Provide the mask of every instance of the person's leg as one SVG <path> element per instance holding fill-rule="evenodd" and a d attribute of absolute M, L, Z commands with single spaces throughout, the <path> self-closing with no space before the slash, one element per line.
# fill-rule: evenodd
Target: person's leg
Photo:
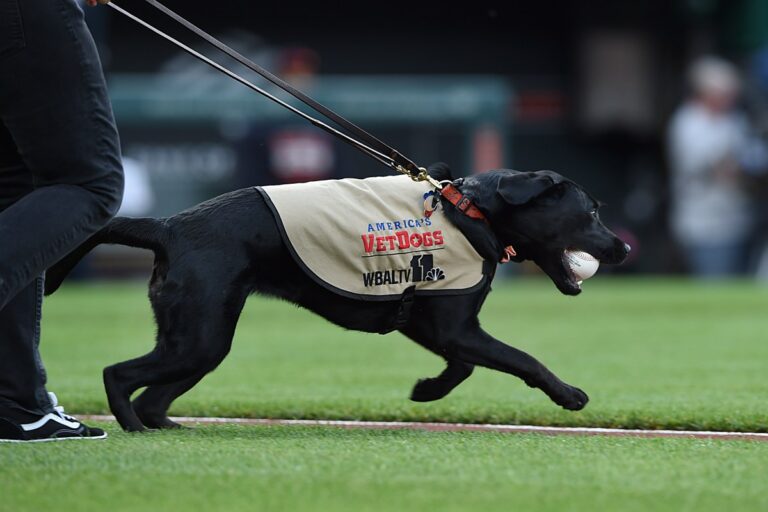
<path fill-rule="evenodd" d="M 73 0 L 0 0 L 3 29 L 0 34 L 0 412 L 14 404 L 13 408 L 35 414 L 51 411 L 52 404 L 45 391 L 45 374 L 37 350 L 41 301 L 40 288 L 43 272 L 106 223 L 119 207 L 123 184 L 118 139 L 98 58 L 79 9 Z"/>
<path fill-rule="evenodd" d="M 35 190 L 0 212 L 0 309 L 39 275 L 104 225 L 116 212 L 121 200 L 123 183 L 118 138 L 102 72 L 93 41 L 83 21 L 82 11 L 73 0 L 0 0 L 0 5 L 17 4 L 24 34 L 24 46 L 0 58 L 0 119 L 9 131 L 24 164 L 31 174 Z"/>
<path fill-rule="evenodd" d="M 42 292 L 43 280 L 41 276 L 16 295 L 0 312 L 0 326 L 3 330 L 0 338 L 0 409 L 10 409 L 35 415 L 42 415 L 52 412 L 53 408 L 45 388 L 46 374 L 38 350 L 40 335 L 40 311 L 42 303 Z"/>
<path fill-rule="evenodd" d="M 46 376 L 38 351 L 40 328 L 40 313 L 42 301 L 42 277 L 31 283 L 14 297 L 4 308 L 0 309 L 0 409 L 12 409 L 37 415 L 46 414 L 53 410 L 45 389 Z M 20 199 L 34 190 L 31 175 L 22 163 L 10 134 L 0 121 L 0 212 L 4 211 Z"/>

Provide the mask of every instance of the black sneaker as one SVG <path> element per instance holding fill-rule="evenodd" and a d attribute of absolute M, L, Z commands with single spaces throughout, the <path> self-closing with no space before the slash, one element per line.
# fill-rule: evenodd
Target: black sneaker
<path fill-rule="evenodd" d="M 13 419 L 6 417 L 0 417 L 0 442 L 16 443 L 29 442 L 46 442 L 70 440 L 86 440 L 105 439 L 108 435 L 101 429 L 86 426 L 73 417 L 64 413 L 63 407 L 58 405 L 57 398 L 54 393 L 49 393 L 55 411 L 37 418 L 31 417 L 21 420 Z"/>

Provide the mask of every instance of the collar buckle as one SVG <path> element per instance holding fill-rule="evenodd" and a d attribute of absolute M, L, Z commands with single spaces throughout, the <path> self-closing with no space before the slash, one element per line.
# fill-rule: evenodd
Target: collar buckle
<path fill-rule="evenodd" d="M 487 224 L 490 224 L 482 211 L 474 204 L 470 198 L 462 193 L 457 187 L 461 182 L 457 180 L 452 183 L 448 183 L 439 191 L 440 195 L 456 207 L 461 212 L 472 219 L 481 220 Z"/>

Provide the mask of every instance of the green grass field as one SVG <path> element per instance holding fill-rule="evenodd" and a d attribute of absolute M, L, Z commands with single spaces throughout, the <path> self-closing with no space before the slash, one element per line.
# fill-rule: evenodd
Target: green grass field
<path fill-rule="evenodd" d="M 586 390 L 592 400 L 584 411 L 576 413 L 560 410 L 543 393 L 529 388 L 512 376 L 481 369 L 444 400 L 428 404 L 413 404 L 406 399 L 416 379 L 438 374 L 444 362 L 398 334 L 383 336 L 344 331 L 314 315 L 286 303 L 252 297 L 240 320 L 232 352 L 219 369 L 174 405 L 174 414 L 260 417 L 430 420 L 651 428 L 677 428 L 768 431 L 768 318 L 768 288 L 742 283 L 723 285 L 694 285 L 679 281 L 601 279 L 590 281 L 581 297 L 562 297 L 547 280 L 533 280 L 498 285 L 480 315 L 485 328 L 499 338 L 538 357 L 565 380 Z M 154 328 L 144 286 L 109 286 L 68 287 L 46 301 L 42 351 L 50 373 L 50 386 L 74 412 L 108 413 L 101 381 L 102 367 L 144 353 L 153 346 Z"/>
<path fill-rule="evenodd" d="M 415 379 L 439 373 L 443 362 L 399 335 L 380 336 L 346 332 L 288 304 L 252 297 L 240 322 L 232 352 L 222 367 L 174 405 L 173 414 L 265 417 L 424 420 L 656 428 L 676 428 L 768 431 L 768 349 L 765 310 L 768 289 L 750 283 L 702 284 L 660 279 L 603 279 L 590 280 L 580 298 L 564 298 L 545 280 L 521 280 L 497 285 L 481 315 L 484 327 L 499 338 L 534 354 L 567 381 L 585 389 L 593 399 L 582 413 L 562 412 L 541 393 L 509 376 L 481 369 L 445 400 L 429 404 L 412 404 L 406 399 Z M 0 447 L 0 511 L 41 510 L 57 505 L 76 510 L 136 510 L 152 503 L 155 509 L 228 510 L 506 510 L 517 507 L 538 510 L 768 510 L 768 444 L 753 442 L 656 439 L 558 438 L 530 435 L 350 431 L 320 428 L 211 426 L 182 431 L 127 436 L 110 424 L 108 442 Z M 144 353 L 152 347 L 153 327 L 144 287 L 136 285 L 69 286 L 46 302 L 42 352 L 49 369 L 49 388 L 57 392 L 69 412 L 108 413 L 100 378 L 103 366 Z"/>
<path fill-rule="evenodd" d="M 754 442 L 611 438 L 580 438 L 501 434 L 356 431 L 296 427 L 282 428 L 219 426 L 198 428 L 192 431 L 131 435 L 115 433 L 105 442 L 6 447 L 0 445 L 0 511 L 16 512 L 29 510 L 116 511 L 154 510 L 163 511 L 355 511 L 380 510 L 403 511 L 608 511 L 758 511 L 768 509 L 765 477 L 768 466 L 768 443 Z"/>

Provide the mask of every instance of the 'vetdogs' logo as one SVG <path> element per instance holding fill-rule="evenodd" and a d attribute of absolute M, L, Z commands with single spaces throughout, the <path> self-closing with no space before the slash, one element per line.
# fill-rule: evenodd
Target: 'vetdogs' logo
<path fill-rule="evenodd" d="M 382 222 L 369 223 L 367 232 L 361 235 L 364 254 L 363 258 L 386 256 L 401 254 L 434 252 L 446 248 L 442 229 L 430 229 L 433 225 L 433 219 L 429 219 L 439 206 L 439 199 L 434 190 L 422 195 L 424 214 L 423 219 L 411 218 Z M 365 288 L 388 285 L 396 285 L 405 283 L 434 282 L 446 279 L 445 271 L 434 265 L 434 256 L 430 254 L 414 254 L 410 261 L 409 267 L 370 271 L 361 274 Z"/>
<path fill-rule="evenodd" d="M 438 247 L 444 245 L 444 240 L 442 230 L 438 230 L 412 233 L 402 230 L 389 235 L 383 235 L 365 234 L 361 235 L 364 253 L 369 254 L 375 252 L 381 253 L 386 252 L 395 254 L 405 251 L 422 247 L 427 248 Z"/>

